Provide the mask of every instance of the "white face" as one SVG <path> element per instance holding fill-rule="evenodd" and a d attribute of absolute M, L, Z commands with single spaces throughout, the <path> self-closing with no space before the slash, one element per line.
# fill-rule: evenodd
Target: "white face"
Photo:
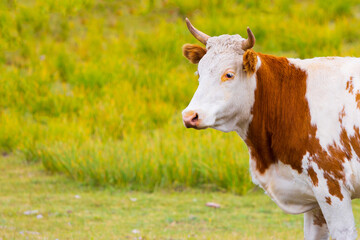
<path fill-rule="evenodd" d="M 254 93 L 256 86 L 256 79 L 255 74 L 248 75 L 243 69 L 243 57 L 244 51 L 238 48 L 244 39 L 237 35 L 231 36 L 227 35 L 223 35 L 218 37 L 213 37 L 208 40 L 207 47 L 207 52 L 201 59 L 198 66 L 199 81 L 199 85 L 190 103 L 183 111 L 183 116 L 184 122 L 187 127 L 192 127 L 197 129 L 212 128 L 225 132 L 236 131 L 242 135 L 246 133 L 247 127 L 251 120 L 251 109 L 254 103 Z M 196 121 L 190 124 L 186 124 L 186 118 L 190 118 L 196 115 Z"/>

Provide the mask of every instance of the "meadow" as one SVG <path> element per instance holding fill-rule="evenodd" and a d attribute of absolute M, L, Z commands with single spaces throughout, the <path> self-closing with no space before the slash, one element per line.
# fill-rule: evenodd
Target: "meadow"
<path fill-rule="evenodd" d="M 305 58 L 319 56 L 360 56 L 360 4 L 358 0 L 336 0 L 329 4 L 327 0 L 307 1 L 275 0 L 270 2 L 253 0 L 235 1 L 206 0 L 202 1 L 159 0 L 122 1 L 102 0 L 55 1 L 34 0 L 0 0 L 0 150 L 3 155 L 13 154 L 29 162 L 42 163 L 47 171 L 62 173 L 76 181 L 95 186 L 111 186 L 127 190 L 153 191 L 159 189 L 183 190 L 189 188 L 224 191 L 242 194 L 253 188 L 249 175 L 247 148 L 235 133 L 226 134 L 212 130 L 201 131 L 187 130 L 182 126 L 181 111 L 189 102 L 197 86 L 196 65 L 192 65 L 182 56 L 181 48 L 184 43 L 197 43 L 185 27 L 184 18 L 188 17 L 196 27 L 210 35 L 233 34 L 246 35 L 246 27 L 250 26 L 256 37 L 255 51 L 291 57 Z"/>
<path fill-rule="evenodd" d="M 74 181 L 61 174 L 47 172 L 41 164 L 27 162 L 15 155 L 10 154 L 4 157 L 0 155 L 0 187 L 0 239 L 5 240 L 102 240 L 176 240 L 184 239 L 191 240 L 250 240 L 277 239 L 294 240 L 303 239 L 303 216 L 286 214 L 266 195 L 262 191 L 253 190 L 244 195 L 217 192 L 195 189 L 188 189 L 180 192 L 173 190 L 158 190 L 150 193 L 142 191 L 131 191 L 113 187 L 96 187 Z M 360 199 L 355 199 L 352 203 L 357 229 L 360 229 Z M 220 204 L 222 208 L 211 208 L 206 206 L 206 202 L 214 202 Z"/>
<path fill-rule="evenodd" d="M 5 157 L 0 157 L 0 169 L 3 173 L 0 177 L 1 190 L 0 199 L 0 240 L 53 240 L 58 239 L 65 240 L 123 240 L 128 239 L 135 240 L 163 240 L 186 239 L 191 240 L 204 239 L 208 240 L 263 239 L 302 239 L 302 216 L 285 214 L 265 195 L 261 192 L 254 192 L 241 196 L 233 194 L 189 189 L 185 191 L 160 190 L 149 193 L 142 191 L 125 191 L 118 188 L 104 187 L 95 187 L 77 182 L 59 174 L 48 174 L 40 164 L 30 164 L 15 156 L 9 155 Z M 216 202 L 222 206 L 217 209 L 204 206 L 209 201 Z M 353 210 L 358 210 L 360 206 L 357 202 Z"/>

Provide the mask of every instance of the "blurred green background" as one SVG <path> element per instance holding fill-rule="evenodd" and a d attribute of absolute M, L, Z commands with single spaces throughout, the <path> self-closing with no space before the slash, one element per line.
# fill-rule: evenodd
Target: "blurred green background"
<path fill-rule="evenodd" d="M 189 102 L 197 86 L 196 65 L 192 65 L 182 56 L 181 48 L 184 43 L 198 43 L 188 31 L 183 18 L 188 17 L 196 27 L 209 35 L 234 34 L 246 35 L 246 27 L 250 26 L 257 39 L 254 51 L 290 57 L 308 58 L 318 56 L 360 56 L 360 4 L 359 0 L 309 1 L 275 0 L 271 1 L 249 0 L 242 1 L 196 0 L 143 0 L 137 1 L 65 0 L 61 1 L 31 0 L 1 0 L 0 5 L 0 150 L 3 155 L 18 154 L 30 162 L 41 162 L 50 171 L 61 172 L 78 181 L 93 185 L 111 185 L 122 188 L 150 191 L 160 188 L 171 189 L 181 189 L 190 187 L 231 191 L 240 195 L 253 187 L 249 177 L 247 148 L 235 133 L 226 134 L 212 130 L 201 131 L 187 130 L 182 126 L 181 111 Z"/>

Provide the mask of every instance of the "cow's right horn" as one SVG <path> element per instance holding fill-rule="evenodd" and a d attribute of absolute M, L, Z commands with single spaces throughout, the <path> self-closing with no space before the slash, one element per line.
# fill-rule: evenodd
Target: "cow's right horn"
<path fill-rule="evenodd" d="M 189 30 L 195 38 L 205 45 L 206 45 L 208 38 L 210 38 L 211 37 L 206 34 L 196 29 L 190 22 L 188 18 L 186 18 L 186 23 Z"/>
<path fill-rule="evenodd" d="M 247 27 L 248 40 L 247 38 L 242 44 L 242 48 L 245 52 L 248 49 L 252 48 L 254 45 L 256 40 L 254 35 L 250 29 L 251 28 Z"/>

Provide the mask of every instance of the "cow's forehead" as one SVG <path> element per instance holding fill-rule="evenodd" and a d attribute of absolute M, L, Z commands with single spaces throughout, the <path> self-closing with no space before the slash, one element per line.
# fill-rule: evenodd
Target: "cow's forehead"
<path fill-rule="evenodd" d="M 207 52 L 201 60 L 198 66 L 198 70 L 201 71 L 205 70 L 211 73 L 220 72 L 227 68 L 232 67 L 237 65 L 241 59 L 240 55 L 244 54 L 244 50 L 241 47 L 242 43 L 245 39 L 238 35 L 222 35 L 220 36 L 212 37 L 208 39 L 206 47 L 207 48 Z"/>
<path fill-rule="evenodd" d="M 229 35 L 225 34 L 227 35 L 223 35 L 212 37 L 208 39 L 206 47 L 208 51 L 210 51 L 215 54 L 219 54 L 220 53 L 229 51 L 231 52 L 235 52 L 239 54 L 243 54 L 244 50 L 240 47 L 242 46 L 242 42 L 246 40 L 239 35 Z"/>

